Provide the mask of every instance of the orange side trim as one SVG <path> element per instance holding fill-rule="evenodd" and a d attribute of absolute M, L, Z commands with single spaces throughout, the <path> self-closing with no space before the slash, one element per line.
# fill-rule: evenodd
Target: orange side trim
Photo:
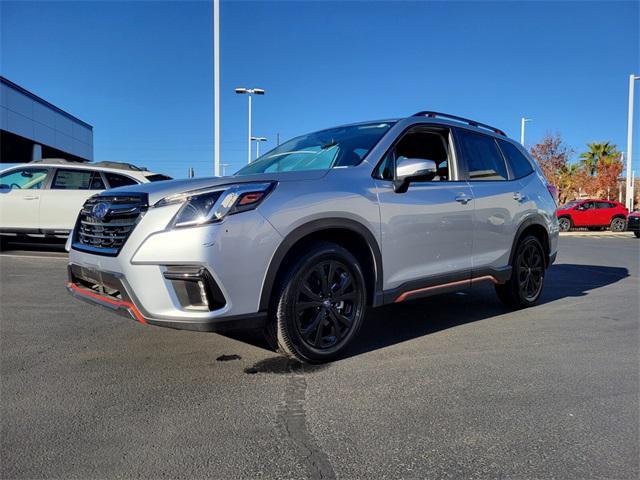
<path fill-rule="evenodd" d="M 403 293 L 397 297 L 394 301 L 394 303 L 399 303 L 405 300 L 409 297 L 416 294 L 438 289 L 456 286 L 457 285 L 462 285 L 470 282 L 474 283 L 482 281 L 490 281 L 497 285 L 498 281 L 493 276 L 489 275 L 484 275 L 486 276 L 476 277 L 469 280 L 464 280 L 456 281 L 438 285 L 408 291 Z"/>
<path fill-rule="evenodd" d="M 143 324 L 147 323 L 136 307 L 132 303 L 128 302 L 115 300 L 106 296 L 100 295 L 99 294 L 82 289 L 75 284 L 69 283 L 69 287 L 77 293 L 100 300 L 115 306 L 120 307 L 124 307 L 130 310 L 134 315 L 139 323 Z"/>

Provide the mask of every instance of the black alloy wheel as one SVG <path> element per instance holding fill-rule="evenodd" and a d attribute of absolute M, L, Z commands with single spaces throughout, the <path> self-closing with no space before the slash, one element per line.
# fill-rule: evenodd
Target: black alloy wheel
<path fill-rule="evenodd" d="M 303 341 L 313 348 L 326 349 L 335 345 L 346 337 L 353 325 L 355 315 L 362 307 L 360 298 L 350 269 L 340 261 L 332 259 L 318 264 L 312 269 L 307 271 L 297 288 L 296 313 L 296 327 Z"/>
<path fill-rule="evenodd" d="M 339 245 L 328 242 L 317 242 L 307 248 L 297 261 L 290 266 L 281 281 L 274 303 L 276 307 L 271 316 L 271 321 L 267 329 L 268 335 L 283 353 L 303 361 L 314 363 L 326 362 L 339 356 L 355 336 L 364 318 L 366 307 L 366 290 L 364 277 L 358 261 L 349 251 Z"/>
<path fill-rule="evenodd" d="M 541 252 L 532 241 L 523 250 L 519 257 L 519 262 L 517 270 L 518 274 L 518 283 L 521 294 L 527 301 L 535 301 L 539 295 L 543 286 L 544 272 L 544 261 Z"/>
<path fill-rule="evenodd" d="M 495 289 L 500 300 L 511 308 L 523 308 L 533 306 L 539 299 L 543 289 L 546 270 L 545 252 L 540 241 L 534 236 L 528 236 L 520 240 L 513 258 L 511 278 L 506 283 L 497 285 Z"/>

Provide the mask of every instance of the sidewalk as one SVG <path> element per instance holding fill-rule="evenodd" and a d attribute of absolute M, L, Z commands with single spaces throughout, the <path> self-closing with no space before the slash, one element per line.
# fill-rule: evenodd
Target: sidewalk
<path fill-rule="evenodd" d="M 613 232 L 604 230 L 606 231 L 578 231 L 560 232 L 560 236 L 579 237 L 602 238 L 635 238 L 634 233 L 629 231 L 621 232 Z"/>

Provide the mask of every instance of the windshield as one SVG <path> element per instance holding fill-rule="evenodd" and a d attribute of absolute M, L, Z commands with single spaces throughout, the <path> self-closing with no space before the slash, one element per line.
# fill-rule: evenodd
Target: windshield
<path fill-rule="evenodd" d="M 559 208 L 566 209 L 571 208 L 578 204 L 580 202 L 576 201 L 570 201 Z"/>
<path fill-rule="evenodd" d="M 273 149 L 236 173 L 238 175 L 308 170 L 323 170 L 338 167 L 353 166 L 359 164 L 362 160 L 389 129 L 394 123 L 384 122 L 341 127 L 324 130 L 295 138 Z"/>

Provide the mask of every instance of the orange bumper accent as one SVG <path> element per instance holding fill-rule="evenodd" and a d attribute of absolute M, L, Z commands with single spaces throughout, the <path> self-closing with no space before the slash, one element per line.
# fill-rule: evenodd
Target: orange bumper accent
<path fill-rule="evenodd" d="M 489 275 L 478 277 L 472 278 L 469 280 L 464 280 L 451 282 L 418 289 L 405 292 L 398 296 L 394 301 L 394 303 L 399 303 L 405 300 L 413 295 L 430 291 L 449 287 L 453 287 L 457 285 L 462 285 L 470 283 L 474 283 L 482 281 L 490 281 L 497 285 L 498 281 L 494 277 Z"/>
<path fill-rule="evenodd" d="M 116 300 L 107 296 L 98 294 L 81 288 L 73 283 L 68 283 L 68 287 L 78 294 L 89 297 L 114 306 L 114 307 L 127 309 L 135 318 L 140 324 L 147 324 L 147 322 L 136 307 L 132 303 L 124 301 Z"/>

